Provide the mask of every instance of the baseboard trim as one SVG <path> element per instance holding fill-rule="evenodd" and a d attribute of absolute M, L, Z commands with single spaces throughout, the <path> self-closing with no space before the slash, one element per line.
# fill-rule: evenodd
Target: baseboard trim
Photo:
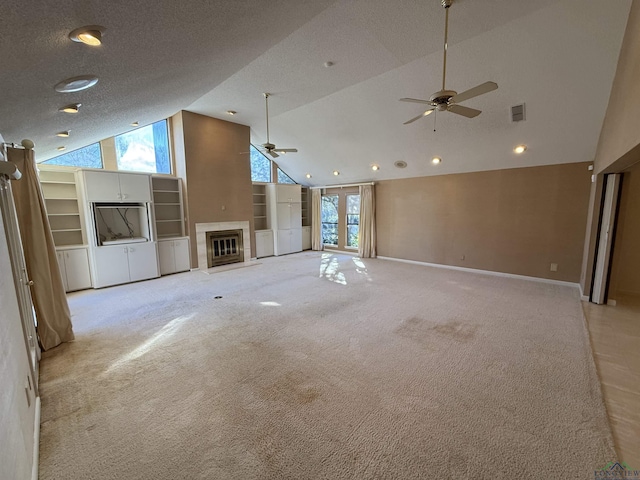
<path fill-rule="evenodd" d="M 589 302 L 590 298 L 588 295 L 585 295 L 581 283 L 579 283 L 578 286 L 579 286 L 580 296 L 581 300 L 584 301 Z"/>
<path fill-rule="evenodd" d="M 32 471 L 31 480 L 38 480 L 39 470 L 39 446 L 40 430 L 41 408 L 41 403 L 39 395 L 35 400 L 35 408 L 34 431 L 34 438 L 32 466 Z"/>
<path fill-rule="evenodd" d="M 537 282 L 557 285 L 568 286 L 579 289 L 580 285 L 578 283 L 535 277 L 499 272 L 448 265 L 431 263 L 383 256 L 378 256 L 377 259 L 386 260 L 399 262 L 445 269 L 461 271 L 502 277 L 533 281 Z"/>

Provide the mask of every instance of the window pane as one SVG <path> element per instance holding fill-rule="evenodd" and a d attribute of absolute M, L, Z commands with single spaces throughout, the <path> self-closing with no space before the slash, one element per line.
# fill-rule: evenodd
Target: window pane
<path fill-rule="evenodd" d="M 360 208 L 360 195 L 346 195 L 347 207 L 347 246 L 352 247 L 358 247 L 359 226 Z"/>
<path fill-rule="evenodd" d="M 264 155 L 260 152 L 252 145 L 250 145 L 251 178 L 252 182 L 271 182 L 271 161 Z"/>
<path fill-rule="evenodd" d="M 41 163 L 45 164 L 87 168 L 103 168 L 100 144 L 96 143 L 65 154 L 52 158 Z"/>
<path fill-rule="evenodd" d="M 277 173 L 277 177 L 278 183 L 291 184 L 296 184 L 296 182 L 291 179 L 286 173 L 279 168 L 278 167 Z"/>
<path fill-rule="evenodd" d="M 322 195 L 322 235 L 323 243 L 327 245 L 338 245 L 338 195 Z"/>
<path fill-rule="evenodd" d="M 166 119 L 115 137 L 117 166 L 119 170 L 136 171 L 154 173 L 171 173 L 169 151 L 167 124 Z"/>

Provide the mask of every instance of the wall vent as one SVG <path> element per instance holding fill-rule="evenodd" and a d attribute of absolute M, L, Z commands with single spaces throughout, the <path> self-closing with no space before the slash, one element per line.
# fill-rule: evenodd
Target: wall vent
<path fill-rule="evenodd" d="M 523 103 L 521 104 L 512 106 L 511 109 L 511 120 L 512 122 L 516 122 L 525 120 L 525 104 Z"/>

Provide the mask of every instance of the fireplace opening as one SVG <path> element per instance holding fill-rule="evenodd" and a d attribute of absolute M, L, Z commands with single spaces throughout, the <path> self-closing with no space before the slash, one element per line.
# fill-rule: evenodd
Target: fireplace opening
<path fill-rule="evenodd" d="M 206 232 L 207 260 L 207 264 L 208 268 L 231 263 L 244 262 L 243 233 L 242 229 L 236 230 L 227 230 Z"/>

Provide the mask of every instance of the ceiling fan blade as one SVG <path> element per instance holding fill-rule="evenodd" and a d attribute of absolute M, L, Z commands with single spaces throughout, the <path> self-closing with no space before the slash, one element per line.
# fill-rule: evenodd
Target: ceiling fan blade
<path fill-rule="evenodd" d="M 417 120 L 419 120 L 419 119 L 429 115 L 433 112 L 435 108 L 432 108 L 417 116 L 403 123 L 405 125 L 412 123 Z"/>
<path fill-rule="evenodd" d="M 447 110 L 453 113 L 464 116 L 468 118 L 473 118 L 483 113 L 479 110 L 460 105 L 455 104 L 447 106 Z"/>
<path fill-rule="evenodd" d="M 475 97 L 492 91 L 497 89 L 499 87 L 495 82 L 489 81 L 465 91 L 454 96 L 448 102 L 455 103 L 459 103 L 464 101 Z"/>
<path fill-rule="evenodd" d="M 299 151 L 295 148 L 278 148 L 274 150 L 278 153 L 296 153 Z"/>
<path fill-rule="evenodd" d="M 271 150 L 267 151 L 267 153 L 273 158 L 278 158 L 279 156 L 275 151 Z"/>
<path fill-rule="evenodd" d="M 416 103 L 432 105 L 434 103 L 428 100 L 415 99 L 411 98 L 401 98 L 399 101 L 405 102 Z"/>

